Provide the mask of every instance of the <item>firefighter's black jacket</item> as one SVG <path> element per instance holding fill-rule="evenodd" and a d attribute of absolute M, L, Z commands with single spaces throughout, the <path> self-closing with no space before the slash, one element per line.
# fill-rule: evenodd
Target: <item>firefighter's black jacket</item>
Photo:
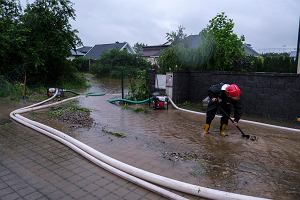
<path fill-rule="evenodd" d="M 208 111 L 217 107 L 215 106 L 221 106 L 225 105 L 229 103 L 233 106 L 234 110 L 234 121 L 238 122 L 241 117 L 242 113 L 242 107 L 241 100 L 234 100 L 230 98 L 226 95 L 224 90 L 222 90 L 222 85 L 223 87 L 224 83 L 218 83 L 220 84 L 212 85 L 208 90 L 208 95 L 210 98 L 210 99 L 214 98 L 218 98 L 219 100 L 219 101 L 211 103 L 208 104 Z"/>

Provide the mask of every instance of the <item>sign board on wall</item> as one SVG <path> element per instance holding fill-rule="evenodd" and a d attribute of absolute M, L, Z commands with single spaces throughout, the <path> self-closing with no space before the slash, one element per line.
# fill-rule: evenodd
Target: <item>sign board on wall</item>
<path fill-rule="evenodd" d="M 166 73 L 166 87 L 173 87 L 173 73 Z"/>
<path fill-rule="evenodd" d="M 161 75 L 157 74 L 156 77 L 155 84 L 155 88 L 160 89 L 166 89 L 166 75 Z"/>

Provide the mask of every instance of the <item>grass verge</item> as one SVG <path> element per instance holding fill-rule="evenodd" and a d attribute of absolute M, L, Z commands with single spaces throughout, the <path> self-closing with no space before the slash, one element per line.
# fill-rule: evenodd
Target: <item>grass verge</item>
<path fill-rule="evenodd" d="M 24 88 L 24 83 L 15 82 L 17 83 L 12 83 L 7 80 L 4 76 L 0 76 L 0 98 L 7 98 L 11 100 L 16 101 L 23 99 L 26 99 L 33 102 L 39 101 L 44 99 L 48 97 L 46 96 L 47 92 L 47 86 L 39 84 L 37 85 L 32 85 L 28 87 Z M 68 78 L 58 82 L 59 83 L 53 84 L 48 84 L 48 87 L 55 87 L 67 89 L 79 89 L 77 90 L 89 88 L 88 87 L 90 86 L 86 78 L 86 74 L 82 73 L 76 73 L 71 77 L 73 78 Z M 24 98 L 24 89 L 26 93 Z"/>
<path fill-rule="evenodd" d="M 90 116 L 90 110 L 86 108 L 80 107 L 77 102 L 71 102 L 57 107 L 51 108 L 48 112 L 48 116 L 49 116 L 54 119 L 57 119 L 65 123 L 72 125 L 71 127 L 78 128 L 89 128 L 93 125 L 93 120 Z"/>

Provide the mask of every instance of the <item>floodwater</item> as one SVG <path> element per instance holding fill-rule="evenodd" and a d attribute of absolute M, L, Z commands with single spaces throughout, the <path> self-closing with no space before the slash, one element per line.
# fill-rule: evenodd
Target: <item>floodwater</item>
<path fill-rule="evenodd" d="M 102 97 L 94 97 L 84 98 L 79 101 L 81 105 L 90 109 L 92 117 L 96 122 L 91 130 L 78 129 L 71 134 L 78 139 L 109 155 L 126 163 L 164 176 L 206 187 L 248 195 L 277 199 L 300 199 L 300 134 L 287 131 L 239 123 L 245 133 L 258 136 L 258 141 L 253 142 L 242 138 L 238 130 L 230 124 L 227 130 L 228 137 L 223 138 L 218 135 L 219 119 L 215 119 L 212 125 L 211 134 L 206 136 L 201 135 L 205 117 L 179 111 L 171 108 L 167 110 L 151 110 L 147 113 L 134 111 L 135 105 L 129 106 L 129 109 L 122 109 L 122 106 L 108 103 L 107 99 L 117 97 L 109 94 Z M 92 78 L 90 92 L 104 91 L 108 93 L 120 93 L 120 85 L 118 81 L 106 80 L 98 82 Z M 126 138 L 117 138 L 102 131 L 120 132 L 125 134 Z"/>
<path fill-rule="evenodd" d="M 63 124 L 49 120 L 45 123 L 61 130 L 68 132 L 71 136 L 116 159 L 139 168 L 164 176 L 178 180 L 210 188 L 247 195 L 276 199 L 300 199 L 300 134 L 286 131 L 240 123 L 240 127 L 245 133 L 258 136 L 258 140 L 253 142 L 242 138 L 237 129 L 230 124 L 227 130 L 228 136 L 224 138 L 218 135 L 219 119 L 213 121 L 210 134 L 206 136 L 202 135 L 202 127 L 205 121 L 204 117 L 175 110 L 170 105 L 169 110 L 154 110 L 150 108 L 148 112 L 135 112 L 134 109 L 138 106 L 132 105 L 126 110 L 120 105 L 111 104 L 106 101 L 111 98 L 121 97 L 113 94 L 121 92 L 120 82 L 108 79 L 98 81 L 91 78 L 91 86 L 88 92 L 107 92 L 106 96 L 81 98 L 79 102 L 82 106 L 90 109 L 94 124 L 90 129 L 84 128 L 68 130 Z M 115 132 L 122 133 L 123 137 L 117 137 L 111 133 Z M 196 197 L 186 196 L 192 199 L 197 199 Z"/>

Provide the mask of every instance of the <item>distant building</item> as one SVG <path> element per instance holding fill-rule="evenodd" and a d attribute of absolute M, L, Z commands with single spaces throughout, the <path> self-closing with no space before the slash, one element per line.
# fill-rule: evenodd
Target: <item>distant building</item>
<path fill-rule="evenodd" d="M 84 46 L 79 48 L 76 50 L 82 53 L 85 54 L 91 49 L 93 48 L 89 46 Z"/>
<path fill-rule="evenodd" d="M 73 59 L 84 56 L 85 54 L 80 52 L 76 50 L 71 50 L 70 53 L 71 54 L 68 58 L 67 56 L 67 59 L 72 61 Z"/>
<path fill-rule="evenodd" d="M 184 39 L 183 38 L 182 44 L 183 42 L 184 47 L 194 49 L 199 47 L 201 40 L 201 39 L 200 35 L 189 35 L 189 36 Z M 251 56 L 259 56 L 259 53 L 254 50 L 250 44 L 243 44 L 243 48 L 246 55 Z"/>
<path fill-rule="evenodd" d="M 132 54 L 135 53 L 132 47 L 126 42 L 121 43 L 117 42 L 116 43 L 104 44 L 102 44 L 96 45 L 89 50 L 85 55 L 84 57 L 90 60 L 94 60 L 92 61 L 98 60 L 100 59 L 103 53 L 107 51 L 112 49 L 116 49 L 121 51 L 122 50 L 126 50 L 127 52 Z"/>
<path fill-rule="evenodd" d="M 154 46 L 146 46 L 142 48 L 142 57 L 143 57 L 153 65 L 158 65 L 157 60 L 161 53 L 165 48 L 169 47 L 169 45 L 158 45 Z"/>
<path fill-rule="evenodd" d="M 294 52 L 292 51 L 296 51 L 296 48 L 290 47 L 277 47 L 279 48 L 273 47 L 269 47 L 271 48 L 261 48 L 257 49 L 260 54 L 266 54 L 271 53 L 280 54 L 285 53 L 290 54 Z"/>
<path fill-rule="evenodd" d="M 291 51 L 289 54 L 289 56 L 295 60 L 296 60 L 297 55 L 297 51 L 295 50 L 296 51 Z"/>
<path fill-rule="evenodd" d="M 260 54 L 253 49 L 251 45 L 252 44 L 243 44 L 243 48 L 246 55 L 249 56 L 259 56 Z"/>
<path fill-rule="evenodd" d="M 85 54 L 93 47 L 86 46 L 82 46 L 84 47 L 81 47 L 75 50 L 72 49 L 70 52 L 71 55 L 66 59 L 71 60 L 72 60 L 76 58 L 85 56 Z"/>

